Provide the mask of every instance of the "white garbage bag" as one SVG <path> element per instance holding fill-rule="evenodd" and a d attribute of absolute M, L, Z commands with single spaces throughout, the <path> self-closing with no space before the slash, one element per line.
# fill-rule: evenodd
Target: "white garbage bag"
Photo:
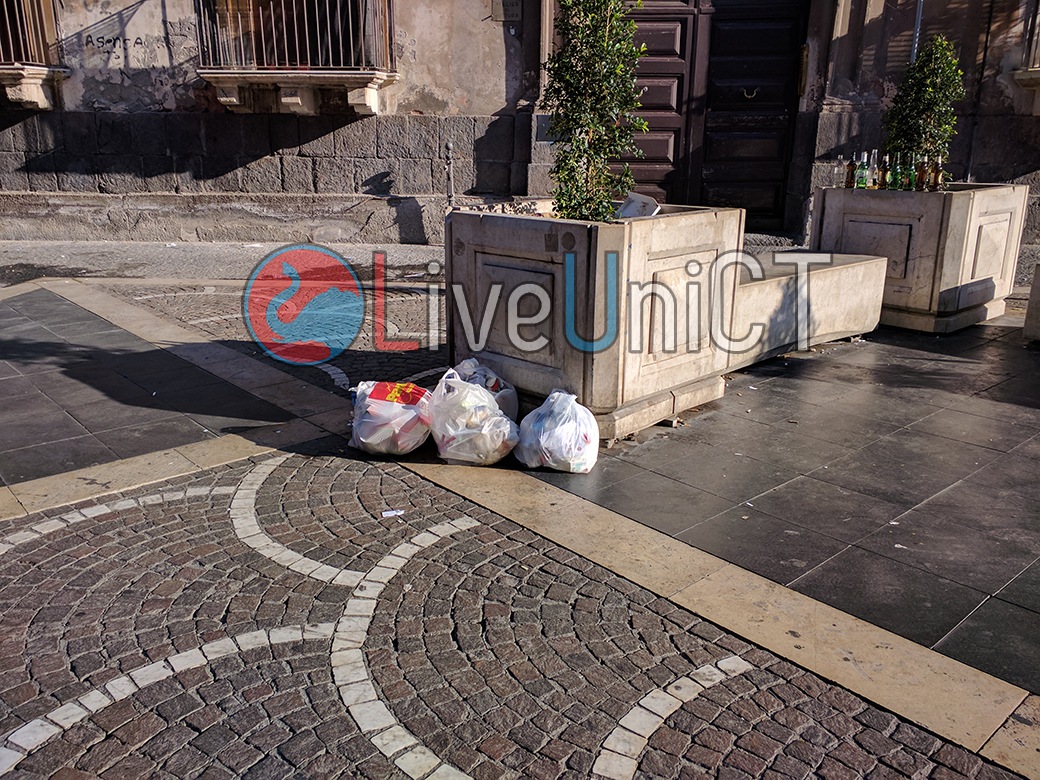
<path fill-rule="evenodd" d="M 356 388 L 352 388 L 354 395 L 354 419 L 350 445 L 372 454 L 404 455 L 418 448 L 427 438 L 430 432 L 430 391 L 411 383 L 377 382 L 361 382 Z"/>
<path fill-rule="evenodd" d="M 433 393 L 430 404 L 431 429 L 440 457 L 446 461 L 478 465 L 492 465 L 512 451 L 519 439 L 517 425 L 501 411 L 493 394 L 482 386 L 465 381 L 455 369 L 449 369 L 442 378 Z"/>
<path fill-rule="evenodd" d="M 519 408 L 517 393 L 513 385 L 500 377 L 491 369 L 482 365 L 474 358 L 469 358 L 456 365 L 455 370 L 463 380 L 482 386 L 493 394 L 498 405 L 502 412 L 513 421 L 517 420 Z"/>
<path fill-rule="evenodd" d="M 572 473 L 588 473 L 594 467 L 598 457 L 599 437 L 598 425 L 591 411 L 576 402 L 576 396 L 561 390 L 554 390 L 542 405 L 524 417 L 520 427 L 520 442 L 514 451 L 517 458 L 529 468 L 544 467 Z"/>

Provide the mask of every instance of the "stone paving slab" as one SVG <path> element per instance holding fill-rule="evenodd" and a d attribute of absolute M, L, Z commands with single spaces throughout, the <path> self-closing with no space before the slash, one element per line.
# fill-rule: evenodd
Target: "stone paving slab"
<path fill-rule="evenodd" d="M 443 299 L 434 277 L 421 276 L 414 283 L 402 282 L 390 286 L 386 294 L 387 337 L 419 341 L 419 350 L 389 352 L 376 350 L 371 295 L 366 298 L 366 325 L 348 351 L 320 366 L 278 366 L 279 370 L 333 392 L 344 393 L 351 384 L 370 379 L 409 380 L 428 386 L 433 385 L 448 366 L 448 355 L 443 332 L 430 330 L 430 306 L 435 308 L 434 325 L 443 322 Z M 252 340 L 244 323 L 241 304 L 244 281 L 214 280 L 210 283 L 167 280 L 130 280 L 100 279 L 88 283 L 137 307 L 145 308 L 189 331 L 204 334 L 207 339 L 250 358 L 261 358 L 261 352 Z M 438 296 L 431 304 L 433 293 Z"/>
<path fill-rule="evenodd" d="M 284 411 L 204 371 L 48 289 L 29 284 L 0 304 L 0 393 L 7 399 L 0 412 L 4 435 L 0 443 L 0 483 L 10 485 L 213 438 L 230 425 L 237 430 L 261 427 L 290 420 Z M 327 400 L 323 411 L 333 407 Z"/>
<path fill-rule="evenodd" d="M 199 305 L 199 299 L 206 296 L 208 286 L 216 289 L 217 285 L 204 285 L 200 288 L 196 284 L 180 285 L 191 289 L 189 295 L 177 295 L 177 287 L 170 295 L 170 285 L 159 285 L 160 289 L 157 293 L 153 287 L 151 293 L 146 286 L 134 291 L 135 306 L 149 305 L 163 317 L 177 316 L 183 324 L 182 330 L 188 335 L 179 334 L 174 343 L 183 343 L 187 345 L 198 344 L 204 339 L 214 339 L 213 333 L 202 334 L 200 328 L 215 327 L 211 324 L 233 321 L 234 317 L 226 317 L 222 314 L 212 315 L 212 308 L 206 313 L 205 305 Z M 453 770 L 450 765 L 441 763 L 434 753 L 432 758 L 425 752 L 428 748 L 415 746 L 397 732 L 391 730 L 401 726 L 390 726 L 385 733 L 397 735 L 393 740 L 389 736 L 384 741 L 380 732 L 372 742 L 378 746 L 380 742 L 397 745 L 399 750 L 390 751 L 389 757 L 393 759 L 392 764 L 399 769 L 403 766 L 417 772 L 425 767 L 427 772 L 432 770 L 431 777 L 452 776 Z M 1000 737 L 1004 742 L 996 747 L 987 746 L 987 754 L 1009 762 L 1020 769 L 1024 768 L 1029 771 L 1030 765 L 1028 760 L 1035 735 L 1032 729 L 1028 728 L 1016 734 L 1005 727 L 992 739 L 995 744 Z M 610 748 L 606 747 L 607 741 L 603 742 L 604 747 L 597 755 L 594 763 L 609 776 L 613 773 L 622 772 L 632 768 L 637 759 L 618 751 L 622 745 L 632 746 L 631 738 L 625 736 L 624 731 L 640 736 L 636 731 L 631 731 L 619 725 L 614 727 L 604 740 L 610 739 Z M 384 565 L 402 557 L 391 552 L 375 563 L 372 571 L 376 579 L 367 579 L 359 573 L 343 571 L 331 578 L 335 581 L 336 577 L 345 578 L 343 582 L 356 583 L 354 587 L 363 588 L 365 593 L 382 593 L 386 586 L 386 582 L 396 576 L 393 572 L 407 570 Z M 315 574 L 326 577 L 336 572 L 336 566 L 331 563 L 317 562 L 310 563 L 304 560 L 306 551 L 300 551 L 286 548 L 276 554 L 281 556 L 278 564 L 290 567 L 290 571 L 315 579 Z M 415 353 L 395 355 L 401 365 L 388 366 L 384 360 L 374 360 L 369 364 L 364 362 L 366 356 L 363 350 L 360 354 L 361 361 L 353 363 L 355 367 L 360 366 L 365 373 L 380 372 L 381 377 L 400 378 L 401 372 L 421 368 L 422 364 L 416 364 L 415 359 L 420 356 Z M 280 627 L 267 632 L 265 642 L 273 647 L 281 647 L 288 637 L 299 635 L 305 637 L 327 636 L 326 623 L 311 624 L 301 623 L 298 628 Z M 376 723 L 382 723 L 388 716 L 393 714 L 394 708 L 385 706 L 385 702 L 379 706 L 368 706 L 368 702 L 375 702 L 370 698 L 360 699 L 357 692 L 344 693 L 344 686 L 339 687 L 341 701 L 346 707 L 364 705 L 364 709 L 358 711 L 368 713 L 372 719 L 366 721 L 370 728 Z M 229 642 L 234 642 L 230 638 L 218 639 L 211 640 L 213 647 L 208 643 L 199 646 L 204 650 L 202 657 L 207 658 L 207 654 L 218 653 L 222 659 L 227 654 L 222 648 L 230 647 Z M 156 329 L 154 335 L 159 339 L 169 330 L 168 320 L 164 323 L 162 319 L 153 318 L 149 315 L 140 318 L 143 324 Z M 341 376 L 337 378 L 333 373 L 323 374 L 327 388 L 341 392 L 345 384 L 346 372 L 340 369 Z M 157 674 L 163 676 L 156 684 L 166 683 L 166 673 L 153 662 L 142 668 L 151 667 L 150 671 L 137 671 L 140 678 L 143 674 L 145 679 Z M 191 309 L 175 312 L 168 308 L 169 301 L 179 301 L 181 299 L 196 300 Z M 633 711 L 637 715 L 627 722 L 631 724 L 642 723 L 646 715 L 639 715 L 638 707 L 648 710 L 646 704 L 639 704 L 629 710 L 630 715 Z M 60 530 L 61 525 L 53 525 L 58 521 L 53 517 L 35 522 L 38 527 Z M 345 666 L 337 667 L 334 662 L 332 667 L 335 672 L 338 668 L 342 679 L 347 680 L 344 675 L 355 674 L 358 666 Z M 436 375 L 440 374 L 440 367 L 434 366 L 417 372 L 420 375 L 424 374 L 435 381 Z M 427 308 L 428 300 L 419 307 L 414 299 L 411 304 L 415 319 L 418 323 L 421 316 L 418 312 Z M 253 549 L 259 551 L 265 549 L 269 552 L 275 551 L 273 540 L 260 542 Z M 347 627 L 341 641 L 346 642 L 356 642 L 356 632 Z M 1021 716 L 1028 722 L 1031 699 L 1022 705 Z M 61 721 L 77 714 L 74 710 L 65 709 L 60 715 L 55 714 Z M 243 521 L 240 516 L 236 521 L 234 506 L 230 513 L 233 528 L 238 528 Z M 309 375 L 301 372 L 300 377 L 312 383 L 317 372 L 311 368 Z M 830 766 L 825 767 L 821 765 L 812 776 L 827 776 Z M 438 535 L 421 532 L 418 537 L 426 536 L 431 545 L 436 542 Z M 720 775 L 730 771 L 730 766 L 722 769 L 708 770 L 709 774 Z M 656 700 L 656 689 L 647 693 L 643 700 L 648 702 Z M 328 430 L 333 429 L 333 420 L 326 420 L 319 423 Z M 243 346 L 244 342 L 239 342 L 239 353 L 244 355 L 248 353 L 248 345 Z M 934 776 L 944 776 L 949 767 L 935 770 Z M 884 774 L 885 770 L 875 768 L 871 771 L 878 776 L 892 776 Z M 196 456 L 193 460 L 196 465 L 204 465 L 204 457 Z M 119 287 L 125 291 L 135 285 L 113 285 L 109 283 L 109 287 Z M 0 764 L 11 756 L 0 752 Z M 116 688 L 123 693 L 126 689 L 119 687 L 124 684 L 117 679 Z M 359 605 L 367 600 L 363 593 L 359 595 Z M 130 684 L 134 684 L 133 672 L 126 678 Z M 408 305 L 403 305 L 397 312 L 408 312 Z M 216 457 L 215 462 L 226 462 L 227 458 Z M 29 729 L 28 735 L 39 734 L 38 730 Z M 257 638 L 257 629 L 246 634 Z M 436 351 L 431 352 L 423 350 L 430 355 L 440 357 Z M 323 413 L 327 416 L 335 416 L 337 411 Z M 437 359 L 422 355 L 426 359 L 433 363 Z M 355 685 L 357 681 L 349 680 L 345 685 Z M 186 662 L 171 660 L 171 664 L 181 664 Z M 310 419 L 317 420 L 323 415 L 314 415 Z M 347 652 L 354 653 L 352 649 L 332 652 Z M 407 304 L 407 296 L 399 301 Z M 368 697 L 369 693 L 362 691 L 361 695 Z M 227 299 L 234 296 L 225 295 L 220 297 Z M 404 549 L 402 545 L 410 544 L 405 542 L 397 547 Z M 360 356 L 355 354 L 352 358 L 356 360 Z M 382 373 L 387 371 L 397 372 L 392 374 Z M 348 598 L 348 605 L 355 600 Z M 31 539 L 25 539 L 23 543 L 29 543 Z M 254 643 L 258 638 L 247 640 Z M 364 728 L 360 726 L 362 733 L 366 733 Z M 345 660 L 343 656 L 339 656 L 340 660 Z M 621 720 L 629 716 L 620 716 Z M 381 755 L 385 756 L 385 752 L 381 750 Z M 206 320 L 199 323 L 195 320 Z M 348 644 L 343 647 L 354 647 Z M 186 652 L 202 652 L 198 650 Z M 404 729 L 410 737 L 411 733 Z M 98 296 L 98 302 L 103 298 Z M 421 544 L 419 548 L 426 549 Z M 693 771 L 687 766 L 687 771 Z M 438 524 L 430 527 L 436 528 Z M 571 776 L 584 776 L 580 774 Z M 667 693 L 667 687 L 663 691 Z"/>
<path fill-rule="evenodd" d="M 936 777 L 1002 778 L 1015 776 L 718 627 L 577 555 L 396 465 L 360 459 L 333 438 L 297 455 L 263 456 L 108 497 L 0 523 L 0 538 L 36 525 L 42 532 L 5 550 L 0 571 L 0 769 L 25 778 L 49 776 L 64 768 L 102 777 L 319 777 L 342 773 L 360 777 Z"/>

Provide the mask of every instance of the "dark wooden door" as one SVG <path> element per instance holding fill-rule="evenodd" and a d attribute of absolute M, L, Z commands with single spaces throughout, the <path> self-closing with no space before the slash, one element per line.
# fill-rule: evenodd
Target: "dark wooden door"
<path fill-rule="evenodd" d="M 636 190 L 666 203 L 691 203 L 699 199 L 699 177 L 692 175 L 700 170 L 705 101 L 708 31 L 710 4 L 703 0 L 645 0 L 642 7 L 631 12 L 638 26 L 636 40 L 646 45 L 647 53 L 640 61 L 637 72 L 637 84 L 643 91 L 641 116 L 648 121 L 650 131 L 635 138 L 644 156 L 626 158 L 636 179 Z"/>
<path fill-rule="evenodd" d="M 802 76 L 802 49 L 806 36 L 809 1 L 803 0 L 714 0 L 708 70 L 702 175 L 704 204 L 742 207 L 748 210 L 748 226 L 759 229 L 782 229 L 784 204 Z"/>

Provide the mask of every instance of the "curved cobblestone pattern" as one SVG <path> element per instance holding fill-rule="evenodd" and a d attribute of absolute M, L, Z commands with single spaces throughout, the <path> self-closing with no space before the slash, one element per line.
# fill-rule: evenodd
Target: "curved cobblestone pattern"
<path fill-rule="evenodd" d="M 336 624 L 328 623 L 315 625 L 283 627 L 269 630 L 259 630 L 236 637 L 225 637 L 152 663 L 109 681 L 103 688 L 94 689 L 27 723 L 0 738 L 6 741 L 6 746 L 0 746 L 0 775 L 10 771 L 28 755 L 32 754 L 52 739 L 94 714 L 104 711 L 115 703 L 136 695 L 155 684 L 172 677 L 177 673 L 208 666 L 218 659 L 245 651 L 276 646 L 284 643 L 328 638 L 332 636 Z"/>
<path fill-rule="evenodd" d="M 104 500 L 109 508 L 132 497 L 135 504 L 53 530 L 6 552 L 0 576 L 0 734 L 19 734 L 18 741 L 0 743 L 0 764 L 43 739 L 15 768 L 14 777 L 45 777 L 66 766 L 100 777 L 460 777 L 591 777 L 595 767 L 607 777 L 869 777 L 1000 778 L 1009 774 L 716 627 L 591 563 L 396 466 L 324 456 L 294 455 L 225 469 Z M 328 583 L 278 565 L 240 541 L 232 525 L 233 498 L 211 489 L 245 484 L 252 491 L 257 526 L 275 543 L 327 566 L 364 572 L 356 588 Z M 141 689 L 87 716 L 67 705 L 97 689 L 115 695 L 130 686 Z M 73 507 L 19 521 L 27 528 L 73 511 Z M 461 517 L 479 524 L 438 544 Z M 365 631 L 345 613 L 372 614 Z M 695 697 L 676 683 L 684 678 L 702 686 Z M 716 682 L 703 688 L 705 666 L 718 670 Z M 170 493 L 168 505 L 135 500 Z M 355 684 L 370 675 L 376 698 Z"/>
<path fill-rule="evenodd" d="M 242 482 L 232 502 L 231 519 L 239 538 L 262 555 L 294 571 L 322 582 L 354 586 L 353 592 L 335 629 L 331 660 L 333 675 L 344 703 L 359 729 L 371 738 L 378 749 L 411 777 L 466 778 L 464 774 L 445 764 L 400 725 L 378 696 L 363 651 L 378 596 L 386 586 L 418 552 L 459 531 L 475 527 L 479 523 L 467 517 L 439 523 L 401 543 L 366 573 L 319 563 L 278 543 L 261 529 L 256 512 L 257 495 L 266 480 L 290 456 L 280 456 L 265 461 L 252 469 Z M 396 516 L 404 510 L 388 510 L 385 515 Z"/>

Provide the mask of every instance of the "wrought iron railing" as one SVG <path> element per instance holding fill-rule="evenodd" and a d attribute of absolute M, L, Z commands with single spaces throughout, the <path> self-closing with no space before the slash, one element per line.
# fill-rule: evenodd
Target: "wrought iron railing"
<path fill-rule="evenodd" d="M 56 64 L 54 45 L 56 38 L 54 10 L 51 0 L 0 0 L 0 64 L 36 65 L 45 66 Z"/>
<path fill-rule="evenodd" d="M 393 70 L 392 14 L 389 0 L 200 0 L 199 38 L 202 68 L 238 70 L 287 69 L 296 70 L 327 69 Z"/>

